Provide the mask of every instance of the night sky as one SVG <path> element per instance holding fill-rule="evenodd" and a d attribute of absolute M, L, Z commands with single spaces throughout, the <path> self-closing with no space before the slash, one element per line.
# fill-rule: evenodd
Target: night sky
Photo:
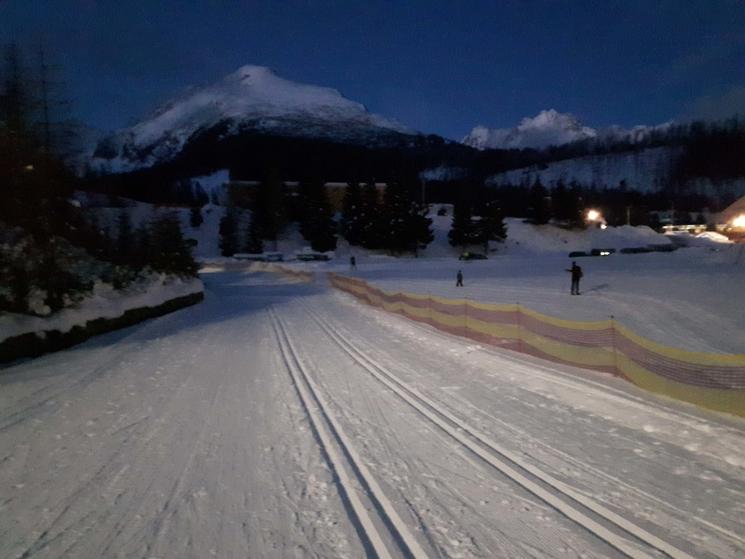
<path fill-rule="evenodd" d="M 513 126 L 522 118 L 550 108 L 575 114 L 589 126 L 649 124 L 700 117 L 715 118 L 745 111 L 745 0 L 662 1 L 644 0 L 453 2 L 420 1 L 370 2 L 183 0 L 0 0 L 0 44 L 13 40 L 30 49 L 44 43 L 52 59 L 61 66 L 78 118 L 105 130 L 131 124 L 185 86 L 212 82 L 246 64 L 266 65 L 286 79 L 337 88 L 350 99 L 364 103 L 371 111 L 392 117 L 413 128 L 459 139 L 478 123 L 497 128 Z"/>

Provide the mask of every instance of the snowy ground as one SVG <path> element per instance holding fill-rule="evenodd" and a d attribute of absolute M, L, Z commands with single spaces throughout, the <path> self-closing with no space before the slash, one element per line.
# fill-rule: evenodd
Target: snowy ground
<path fill-rule="evenodd" d="M 123 315 L 126 311 L 146 307 L 156 307 L 170 300 L 198 293 L 204 289 L 200 279 L 191 278 L 187 279 L 156 273 L 152 273 L 134 282 L 122 290 L 115 290 L 112 285 L 96 281 L 93 286 L 92 292 L 74 305 L 47 316 L 40 316 L 12 313 L 0 313 L 0 342 L 9 338 L 29 333 L 51 331 L 68 332 L 75 326 L 85 326 L 87 322 L 102 318 L 117 318 Z"/>
<path fill-rule="evenodd" d="M 202 276 L 208 292 L 203 304 L 89 341 L 81 346 L 4 369 L 0 375 L 0 557 L 426 557 L 741 557 L 745 552 L 745 423 L 651 398 L 621 381 L 471 344 L 361 305 L 324 285 L 291 283 L 275 275 L 212 269 Z"/>
<path fill-rule="evenodd" d="M 693 351 L 745 354 L 745 290 L 745 255 L 738 256 L 739 246 L 725 246 L 719 253 L 703 248 L 685 248 L 672 253 L 615 254 L 608 257 L 576 258 L 585 273 L 581 283 L 582 297 L 570 296 L 570 275 L 565 271 L 572 263 L 566 255 L 491 255 L 489 260 L 464 262 L 453 259 L 411 259 L 404 265 L 392 259 L 358 257 L 358 268 L 353 274 L 387 290 L 470 298 L 479 301 L 510 304 L 518 302 L 539 312 L 571 320 L 602 320 L 611 315 L 638 333 L 663 344 Z M 455 288 L 455 275 L 460 268 L 465 276 L 464 288 Z M 348 266 L 338 263 L 317 269 L 331 268 L 349 274 Z"/>

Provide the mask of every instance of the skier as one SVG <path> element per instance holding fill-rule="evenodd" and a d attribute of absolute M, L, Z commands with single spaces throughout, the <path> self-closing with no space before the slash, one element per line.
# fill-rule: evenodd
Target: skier
<path fill-rule="evenodd" d="M 350 256 L 350 268 L 353 270 L 357 269 L 356 268 L 356 260 L 355 256 Z"/>
<path fill-rule="evenodd" d="M 461 288 L 463 285 L 463 275 L 461 270 L 458 270 L 456 277 L 456 287 L 460 286 Z"/>
<path fill-rule="evenodd" d="M 580 295 L 579 286 L 580 280 L 583 276 L 582 268 L 575 263 L 577 262 L 573 260 L 571 269 L 566 269 L 566 271 L 571 273 L 571 295 Z"/>

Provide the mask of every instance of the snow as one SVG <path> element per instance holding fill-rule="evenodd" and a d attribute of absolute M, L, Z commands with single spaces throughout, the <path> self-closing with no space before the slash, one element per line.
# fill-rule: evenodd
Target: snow
<path fill-rule="evenodd" d="M 101 318 L 116 318 L 121 316 L 128 310 L 143 307 L 154 307 L 172 299 L 189 295 L 203 291 L 203 283 L 198 279 L 185 279 L 159 274 L 152 274 L 121 290 L 115 290 L 112 285 L 96 281 L 93 286 L 92 293 L 76 304 L 45 317 L 6 313 L 0 313 L 0 342 L 9 338 L 28 333 L 50 331 L 68 332 L 75 326 L 85 326 L 86 322 Z"/>
<path fill-rule="evenodd" d="M 429 214 L 433 221 L 434 241 L 415 256 L 396 257 L 350 245 L 340 238 L 332 261 L 292 264 L 303 270 L 348 272 L 349 257 L 355 255 L 358 265 L 357 274 L 387 289 L 437 293 L 500 303 L 520 302 L 546 314 L 574 320 L 602 320 L 612 314 L 625 325 L 656 341 L 684 349 L 730 353 L 745 353 L 745 322 L 737 309 L 744 296 L 737 285 L 743 278 L 744 261 L 736 265 L 738 247 L 728 243 L 712 242 L 710 233 L 701 239 L 691 238 L 692 247 L 681 249 L 674 253 L 620 254 L 620 249 L 671 245 L 669 236 L 657 233 L 645 226 L 629 226 L 568 230 L 551 224 L 536 226 L 517 218 L 506 218 L 508 237 L 504 243 L 490 242 L 488 260 L 464 262 L 456 260 L 464 249 L 449 245 L 448 234 L 452 220 L 452 205 L 434 203 Z M 218 251 L 218 227 L 225 208 L 209 205 L 203 209 L 204 223 L 194 230 L 188 226 L 189 210 L 184 208 L 161 208 L 139 203 L 128 208 L 136 224 L 151 217 L 153 213 L 177 211 L 187 237 L 197 240 L 196 255 L 202 261 L 225 262 Z M 568 293 L 569 278 L 563 270 L 570 266 L 569 252 L 616 248 L 617 253 L 609 256 L 576 259 L 586 272 L 583 281 L 585 297 L 573 298 Z M 282 252 L 287 260 L 309 248 L 294 224 L 290 224 L 276 244 L 266 242 L 264 250 Z M 99 213 L 101 223 L 112 223 L 120 208 L 89 208 Z M 455 272 L 464 269 L 466 290 L 462 294 L 454 289 Z M 469 250 L 484 252 L 484 246 L 472 246 Z M 251 219 L 247 211 L 242 219 L 245 226 Z M 441 208 L 448 213 L 443 216 L 436 215 Z"/>
<path fill-rule="evenodd" d="M 680 153 L 680 148 L 658 147 L 615 154 L 594 155 L 547 163 L 546 165 L 534 166 L 512 170 L 492 176 L 487 181 L 493 185 L 510 184 L 514 185 L 532 184 L 538 179 L 546 186 L 555 186 L 561 179 L 566 185 L 575 180 L 580 186 L 601 188 L 608 187 L 617 187 L 621 181 L 625 181 L 628 188 L 644 192 L 657 192 L 661 185 L 667 184 L 675 162 Z"/>
<path fill-rule="evenodd" d="M 505 129 L 489 129 L 483 126 L 477 126 L 463 139 L 462 143 L 478 149 L 514 149 L 531 148 L 542 149 L 554 145 L 559 145 L 575 141 L 596 137 L 597 133 L 594 129 L 582 125 L 575 116 L 551 109 L 541 111 L 534 117 L 525 117 L 515 128 Z"/>
<path fill-rule="evenodd" d="M 654 398 L 617 379 L 470 343 L 360 304 L 318 281 L 313 284 L 288 283 L 283 277 L 215 263 L 204 275 L 206 302 L 96 339 L 78 347 L 3 369 L 0 388 L 0 557 L 357 557 L 374 555 L 397 557 L 620 557 L 619 546 L 632 556 L 683 556 L 737 558 L 745 553 L 741 514 L 745 491 L 745 423 Z M 421 272 L 447 267 L 443 259 L 418 269 L 413 260 L 376 259 L 381 272 L 403 276 L 411 268 L 422 290 L 440 281 Z M 469 264 L 467 279 L 483 264 L 491 265 L 494 282 L 503 278 L 492 261 Z M 359 268 L 371 267 L 373 258 L 364 258 Z"/>
<path fill-rule="evenodd" d="M 620 142 L 638 143 L 645 140 L 654 132 L 664 132 L 675 123 L 671 121 L 654 126 L 638 125 L 628 129 L 615 125 L 600 129 L 586 126 L 573 114 L 559 112 L 554 109 L 540 111 L 535 117 L 526 117 L 514 128 L 491 129 L 481 125 L 475 127 L 461 142 L 479 150 L 488 149 L 522 149 L 526 148 L 543 149 L 577 141 L 589 140 L 601 143 Z"/>
<path fill-rule="evenodd" d="M 678 245 L 690 247 L 700 247 L 709 248 L 714 250 L 718 250 L 724 246 L 733 244 L 731 240 L 726 236 L 716 232 L 705 232 L 694 235 L 690 233 L 681 231 L 675 231 L 666 234 Z"/>
<path fill-rule="evenodd" d="M 208 195 L 214 193 L 219 196 L 222 192 L 223 188 L 230 180 L 230 173 L 229 169 L 220 169 L 210 174 L 194 177 L 190 179 L 193 185 L 197 186 L 197 184 L 203 188 Z"/>
<path fill-rule="evenodd" d="M 345 98 L 336 89 L 298 83 L 280 77 L 267 67 L 246 65 L 214 84 L 192 88 L 158 108 L 152 116 L 129 128 L 120 130 L 106 140 L 115 148 L 116 154 L 113 158 L 94 158 L 94 166 L 105 166 L 114 171 L 122 171 L 150 165 L 159 160 L 167 159 L 179 152 L 190 136 L 199 130 L 207 129 L 223 121 L 230 121 L 228 133 L 235 133 L 243 123 L 260 130 L 278 130 L 287 132 L 289 127 L 294 134 L 309 135 L 319 132 L 318 126 L 331 126 L 330 134 L 344 135 L 344 127 L 368 128 L 405 133 L 412 132 L 395 121 L 368 112 L 363 105 Z M 138 151 L 147 152 L 141 159 L 127 155 Z"/>
<path fill-rule="evenodd" d="M 403 266 L 387 260 L 382 261 L 357 257 L 357 275 L 388 291 L 404 291 L 503 304 L 519 303 L 548 315 L 570 320 L 605 320 L 612 314 L 618 321 L 641 335 L 663 344 L 692 351 L 745 354 L 745 316 L 741 313 L 745 302 L 745 262 L 738 261 L 738 246 L 724 245 L 720 252 L 705 248 L 684 248 L 672 253 L 622 254 L 575 259 L 584 271 L 580 297 L 571 297 L 569 274 L 565 271 L 572 264 L 567 255 L 554 252 L 496 253 L 484 261 L 461 262 L 453 259 L 417 259 Z M 463 271 L 465 288 L 455 288 L 455 276 L 458 269 Z M 348 273 L 344 266 L 337 264 L 339 272 Z"/>

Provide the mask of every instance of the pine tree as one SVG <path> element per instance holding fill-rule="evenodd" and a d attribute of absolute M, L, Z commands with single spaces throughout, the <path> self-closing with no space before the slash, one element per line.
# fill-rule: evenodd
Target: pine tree
<path fill-rule="evenodd" d="M 155 271 L 191 277 L 197 275 L 198 266 L 192 255 L 191 248 L 184 237 L 178 217 L 170 212 L 156 218 L 151 224 L 151 236 L 154 255 L 150 264 Z"/>
<path fill-rule="evenodd" d="M 489 241 L 504 242 L 507 236 L 507 228 L 504 220 L 504 216 L 501 208 L 498 202 L 494 201 L 486 205 L 484 213 L 480 222 L 481 234 L 484 244 L 484 252 L 488 253 L 488 245 Z"/>
<path fill-rule="evenodd" d="M 254 218 L 258 220 L 262 239 L 273 241 L 275 245 L 279 235 L 284 227 L 286 222 L 286 216 L 284 200 L 283 185 L 279 175 L 275 170 L 271 170 L 265 179 L 260 184 L 255 201 L 254 208 Z"/>
<path fill-rule="evenodd" d="M 455 205 L 453 215 L 451 228 L 448 234 L 449 243 L 453 246 L 460 246 L 464 248 L 468 245 L 474 243 L 474 239 L 477 239 L 472 217 L 471 208 L 467 203 L 462 202 Z"/>
<path fill-rule="evenodd" d="M 232 256 L 238 251 L 238 220 L 236 210 L 231 207 L 227 207 L 224 215 L 221 219 L 219 225 L 219 236 L 220 234 L 219 245 L 222 256 Z M 257 220 L 257 226 L 261 227 Z"/>
<path fill-rule="evenodd" d="M 305 240 L 309 241 L 313 250 L 323 252 L 334 250 L 337 243 L 335 233 L 336 225 L 333 219 L 333 214 L 323 183 L 318 181 L 301 182 L 299 195 L 301 208 L 300 231 Z"/>
<path fill-rule="evenodd" d="M 117 261 L 123 263 L 131 264 L 132 256 L 134 249 L 134 235 L 129 212 L 124 209 L 122 209 L 117 216 L 116 221 L 117 230 L 116 249 L 115 256 Z"/>
<path fill-rule="evenodd" d="M 409 251 L 417 253 L 420 246 L 428 244 L 432 240 L 431 221 L 426 214 L 426 207 L 418 204 L 414 201 L 410 190 L 400 182 L 392 182 L 387 187 L 384 194 L 383 205 L 380 212 L 381 216 L 381 230 L 383 234 L 381 239 L 383 247 L 394 253 Z"/>
<path fill-rule="evenodd" d="M 415 243 L 415 254 L 418 254 L 419 249 L 427 246 L 434 240 L 434 236 L 432 228 L 432 219 L 428 217 L 428 207 L 423 204 L 414 204 L 410 224 L 411 234 Z"/>
<path fill-rule="evenodd" d="M 53 313 L 65 307 L 66 299 L 76 299 L 86 288 L 76 275 L 70 272 L 59 262 L 57 254 L 59 250 L 55 241 L 51 241 L 48 245 L 42 247 L 42 258 L 33 281 L 45 294 L 44 302 Z"/>
<path fill-rule="evenodd" d="M 362 189 L 357 181 L 348 184 L 346 189 L 343 203 L 341 229 L 345 238 L 350 245 L 361 245 L 364 237 L 364 229 L 362 221 L 363 215 L 363 210 Z"/>
<path fill-rule="evenodd" d="M 359 214 L 359 219 L 361 234 L 361 245 L 366 248 L 374 249 L 383 247 L 382 241 L 385 227 L 380 209 L 378 190 L 373 180 L 366 183 L 362 190 L 361 203 L 361 208 Z"/>
<path fill-rule="evenodd" d="M 190 209 L 190 226 L 193 228 L 198 228 L 204 222 L 200 206 L 192 206 Z"/>
<path fill-rule="evenodd" d="M 247 228 L 246 226 L 245 233 L 244 242 L 242 246 L 242 251 L 251 254 L 259 254 L 264 252 L 263 243 L 260 234 L 259 222 L 252 217 L 252 218 Z"/>
<path fill-rule="evenodd" d="M 551 205 L 546 188 L 542 185 L 539 178 L 537 178 L 530 190 L 530 197 L 531 215 L 532 219 L 535 224 L 546 224 L 551 218 Z"/>
<path fill-rule="evenodd" d="M 153 249 L 151 241 L 152 239 L 150 226 L 148 223 L 144 223 L 135 231 L 135 249 L 132 261 L 132 264 L 135 269 L 140 270 L 146 267 L 152 259 Z"/>

